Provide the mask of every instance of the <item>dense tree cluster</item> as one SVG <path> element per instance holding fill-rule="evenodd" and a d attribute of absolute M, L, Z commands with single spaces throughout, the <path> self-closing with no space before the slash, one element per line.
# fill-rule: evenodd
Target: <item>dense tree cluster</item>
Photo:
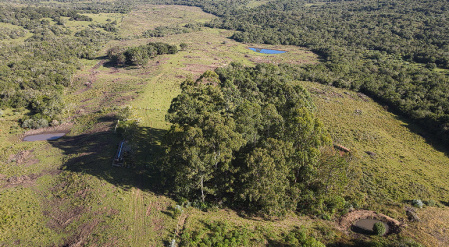
<path fill-rule="evenodd" d="M 94 24 L 91 24 L 88 26 L 94 29 L 97 28 L 101 28 L 106 31 L 109 32 L 117 32 L 118 30 L 117 26 L 117 22 L 115 21 L 110 22 L 105 24 L 98 23 Z"/>
<path fill-rule="evenodd" d="M 51 122 L 58 119 L 64 108 L 64 103 L 61 96 L 65 87 L 70 85 L 73 73 L 80 67 L 79 58 L 93 58 L 98 49 L 100 44 L 113 37 L 100 29 L 87 28 L 74 34 L 67 28 L 57 23 L 62 17 L 70 17 L 75 19 L 86 20 L 85 16 L 79 14 L 75 11 L 49 8 L 17 7 L 1 6 L 0 11 L 0 21 L 23 27 L 28 32 L 33 35 L 24 42 L 2 46 L 0 50 L 0 57 L 3 62 L 0 66 L 0 107 L 26 107 L 30 109 L 32 114 L 29 120 L 23 120 L 24 127 L 42 127 Z M 51 18 L 57 22 L 53 25 L 49 20 L 44 18 Z"/>
<path fill-rule="evenodd" d="M 179 26 L 180 25 L 172 26 L 161 26 L 154 28 L 156 29 L 152 29 L 145 31 L 142 35 L 142 37 L 146 38 L 155 37 L 162 37 L 170 35 L 188 33 L 201 30 L 202 25 L 198 24 L 185 24 L 187 25 Z"/>
<path fill-rule="evenodd" d="M 172 4 L 190 6 L 197 6 L 202 8 L 204 12 L 213 14 L 221 17 L 222 16 L 234 15 L 241 11 L 245 11 L 246 8 L 244 6 L 250 2 L 250 0 L 234 0 L 230 1 L 224 0 L 143 0 L 143 2 L 153 2 L 161 4 Z"/>
<path fill-rule="evenodd" d="M 113 64 L 121 66 L 126 65 L 133 65 L 140 66 L 146 64 L 150 58 L 154 58 L 158 55 L 169 54 L 174 54 L 178 52 L 178 49 L 176 45 L 172 45 L 160 42 L 151 42 L 147 44 L 135 47 L 128 47 L 126 48 L 118 46 L 113 47 L 109 49 L 107 53 L 108 57 Z"/>
<path fill-rule="evenodd" d="M 313 114 L 314 106 L 307 91 L 299 85 L 292 82 L 288 72 L 289 68 L 284 66 L 258 65 L 253 68 L 232 64 L 231 66 L 204 73 L 197 81 L 187 80 L 181 85 L 182 93 L 173 100 L 166 118 L 173 124 L 167 137 L 167 154 L 164 170 L 169 181 L 176 182 L 173 186 L 178 195 L 193 200 L 224 202 L 231 202 L 235 206 L 240 205 L 249 211 L 272 216 L 280 216 L 291 210 L 312 210 L 315 214 L 334 210 L 344 205 L 344 199 L 336 195 L 344 184 L 344 179 L 324 179 L 328 176 L 318 176 L 320 172 L 334 170 L 343 172 L 346 162 L 341 158 L 331 156 L 324 158 L 320 152 L 320 148 L 330 143 L 330 139 L 323 129 L 322 124 Z M 337 159 L 330 163 L 339 165 L 328 165 L 325 159 Z M 337 172 L 345 177 L 344 173 Z"/>
<path fill-rule="evenodd" d="M 77 11 L 73 10 L 55 8 L 45 7 L 26 7 L 22 8 L 18 7 L 13 7 L 7 5 L 3 6 L 0 6 L 0 22 L 8 23 L 16 25 L 25 27 L 27 29 L 32 29 L 43 24 L 41 18 L 51 18 L 55 21 L 61 17 L 70 17 L 71 20 L 80 21 L 93 21 L 90 17 L 83 15 L 79 14 Z"/>
<path fill-rule="evenodd" d="M 26 4 L 30 6 L 37 6 L 50 8 L 54 9 L 76 11 L 81 11 L 87 13 L 127 13 L 135 6 L 136 0 L 96 1 L 72 0 L 57 0 L 53 1 L 41 0 L 0 0 L 0 3 L 9 3 Z"/>

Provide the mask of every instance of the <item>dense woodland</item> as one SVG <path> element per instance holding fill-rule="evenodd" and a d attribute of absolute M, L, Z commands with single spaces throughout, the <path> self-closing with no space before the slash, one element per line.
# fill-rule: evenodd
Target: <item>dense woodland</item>
<path fill-rule="evenodd" d="M 157 43 L 151 42 L 145 45 L 134 47 L 124 47 L 116 46 L 109 49 L 107 53 L 108 57 L 113 64 L 117 66 L 132 65 L 141 66 L 148 63 L 149 59 L 156 57 L 157 55 L 170 54 L 174 54 L 178 52 L 177 46 L 164 43 L 156 42 Z"/>
<path fill-rule="evenodd" d="M 345 174 L 347 163 L 343 158 L 332 155 L 325 156 L 320 154 L 320 148 L 330 144 L 330 140 L 321 123 L 313 114 L 314 108 L 307 91 L 297 84 L 293 84 L 288 74 L 289 68 L 270 65 L 259 65 L 254 68 L 233 64 L 228 67 L 206 72 L 196 81 L 187 80 L 181 85 L 182 93 L 172 101 L 167 119 L 173 124 L 167 138 L 167 155 L 163 171 L 179 196 L 193 201 L 223 203 L 244 208 L 250 212 L 271 216 L 284 216 L 288 211 L 301 210 L 316 214 L 333 213 L 345 206 L 345 200 L 340 195 L 346 180 Z"/>
<path fill-rule="evenodd" d="M 3 62 L 0 66 L 0 96 L 1 100 L 0 107 L 29 108 L 31 112 L 29 119 L 23 119 L 22 127 L 31 128 L 45 127 L 50 123 L 57 123 L 65 107 L 62 97 L 63 89 L 72 84 L 72 76 L 81 65 L 79 59 L 91 59 L 95 57 L 100 45 L 114 37 L 113 33 L 103 28 L 93 27 L 88 27 L 78 32 L 74 33 L 64 25 L 65 20 L 80 21 L 87 21 L 92 19 L 73 10 L 69 10 L 41 7 L 37 8 L 31 7 L 20 8 L 16 7 L 0 6 L 0 21 L 22 27 L 24 31 L 33 34 L 23 42 L 18 44 L 12 43 L 3 46 L 0 50 L 0 56 Z"/>
<path fill-rule="evenodd" d="M 215 27 L 237 30 L 232 38 L 241 42 L 294 45 L 309 47 L 323 58 L 323 63 L 306 67 L 302 73 L 302 79 L 347 88 L 366 93 L 392 109 L 415 121 L 435 135 L 444 139 L 449 138 L 449 82 L 447 69 L 449 68 L 449 3 L 445 1 L 430 0 L 426 1 L 409 0 L 405 1 L 338 1 L 326 1 L 322 2 L 306 1 L 275 0 L 256 8 L 234 7 L 227 6 L 225 1 L 213 1 L 201 0 L 193 1 L 173 0 L 168 3 L 193 5 L 201 7 L 206 11 L 221 16 L 207 25 Z M 233 1 L 236 6 L 245 2 Z"/>
<path fill-rule="evenodd" d="M 170 35 L 186 33 L 188 33 L 201 30 L 201 25 L 199 24 L 185 24 L 187 25 L 179 26 L 160 26 L 155 28 L 154 30 L 152 29 L 145 31 L 142 35 L 142 37 L 146 38 L 157 37 L 162 37 Z"/>

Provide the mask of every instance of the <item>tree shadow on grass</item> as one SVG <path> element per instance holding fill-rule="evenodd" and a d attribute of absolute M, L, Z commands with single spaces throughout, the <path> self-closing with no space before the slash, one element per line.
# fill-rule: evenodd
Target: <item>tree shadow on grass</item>
<path fill-rule="evenodd" d="M 102 122 L 103 129 L 93 128 L 79 135 L 73 136 L 67 136 L 58 140 L 50 142 L 53 146 L 62 150 L 66 159 L 61 169 L 63 170 L 93 175 L 123 189 L 127 190 L 133 188 L 138 188 L 145 191 L 151 191 L 157 193 L 161 192 L 164 187 L 159 185 L 161 178 L 154 168 L 159 158 L 164 153 L 164 149 L 160 145 L 161 141 L 166 131 L 152 128 L 138 128 L 136 134 L 138 137 L 136 143 L 130 142 L 133 150 L 126 160 L 127 167 L 113 167 L 112 162 L 117 150 L 119 144 L 122 138 L 113 132 L 115 123 L 109 119 L 103 119 L 108 122 Z"/>
<path fill-rule="evenodd" d="M 449 146 L 447 142 L 443 140 L 442 136 L 438 136 L 435 131 L 431 132 L 437 127 L 428 126 L 426 123 L 413 120 L 409 117 L 405 116 L 403 112 L 398 109 L 394 107 L 389 106 L 389 104 L 381 99 L 367 92 L 361 91 L 371 98 L 378 104 L 383 106 L 385 110 L 389 112 L 394 114 L 396 119 L 403 122 L 402 126 L 406 127 L 412 132 L 424 138 L 427 144 L 431 145 L 435 149 L 439 151 L 444 153 L 449 158 Z"/>
<path fill-rule="evenodd" d="M 444 142 L 441 138 L 437 136 L 427 129 L 423 128 L 424 124 L 420 124 L 408 118 L 402 116 L 395 112 L 392 112 L 395 114 L 395 118 L 403 122 L 403 126 L 407 127 L 410 131 L 422 137 L 426 142 L 428 144 L 438 151 L 444 153 L 446 157 L 449 157 L 449 148 L 448 144 Z"/>

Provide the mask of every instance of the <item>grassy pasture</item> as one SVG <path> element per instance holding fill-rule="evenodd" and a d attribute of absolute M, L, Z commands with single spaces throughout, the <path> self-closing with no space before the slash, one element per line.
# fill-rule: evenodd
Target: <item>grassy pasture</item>
<path fill-rule="evenodd" d="M 141 35 L 144 31 L 161 26 L 184 25 L 190 23 L 204 23 L 214 18 L 215 16 L 205 13 L 199 7 L 155 5 L 142 5 L 136 10 L 132 11 L 124 18 L 120 27 L 120 31 L 119 33 L 121 37 L 135 37 Z"/>
<path fill-rule="evenodd" d="M 387 111 L 380 105 L 362 94 L 310 82 L 301 82 L 311 93 L 318 110 L 317 115 L 324 123 L 336 144 L 343 145 L 351 150 L 352 158 L 351 165 L 353 170 L 351 181 L 347 189 L 350 195 L 354 190 L 359 192 L 361 197 L 369 198 L 362 207 L 382 212 L 398 219 L 406 218 L 404 206 L 414 199 L 419 199 L 423 201 L 434 200 L 441 206 L 449 202 L 449 154 L 436 143 L 432 144 L 419 134 L 420 130 L 400 117 Z M 449 222 L 449 208 L 428 207 L 417 212 L 422 221 L 418 223 L 410 223 L 409 227 L 403 230 L 403 236 L 416 239 L 427 246 L 443 246 L 448 243 L 447 237 L 441 237 L 447 234 L 442 222 Z"/>
<path fill-rule="evenodd" d="M 118 27 L 120 26 L 125 16 L 124 14 L 116 13 L 102 13 L 96 14 L 86 13 L 82 15 L 84 15 L 89 17 L 93 19 L 92 21 L 69 21 L 70 17 L 64 17 L 60 18 L 65 21 L 64 26 L 68 27 L 73 33 L 74 34 L 86 28 L 91 24 L 105 24 L 109 23 L 108 18 L 111 22 L 116 21 Z"/>
<path fill-rule="evenodd" d="M 247 5 L 246 6 L 246 7 L 251 8 L 255 8 L 265 4 L 269 2 L 268 0 L 251 0 L 253 1 L 249 1 Z"/>
<path fill-rule="evenodd" d="M 22 43 L 27 39 L 31 37 L 33 34 L 29 32 L 27 32 L 24 37 L 20 37 L 15 39 L 8 39 L 0 40 L 0 45 L 14 45 Z M 0 22 L 0 30 L 2 29 L 17 30 L 15 29 L 25 30 L 23 27 L 7 23 Z"/>
<path fill-rule="evenodd" d="M 374 200 L 386 200 L 403 201 L 415 199 L 449 201 L 449 189 L 447 183 L 449 176 L 448 164 L 449 160 L 447 153 L 436 149 L 429 143 L 421 136 L 417 134 L 419 130 L 412 124 L 389 112 L 364 95 L 327 86 L 304 82 L 314 97 L 314 101 L 318 108 L 317 114 L 321 118 L 328 129 L 335 143 L 340 144 L 352 150 L 354 162 L 360 169 L 363 174 L 360 185 Z"/>

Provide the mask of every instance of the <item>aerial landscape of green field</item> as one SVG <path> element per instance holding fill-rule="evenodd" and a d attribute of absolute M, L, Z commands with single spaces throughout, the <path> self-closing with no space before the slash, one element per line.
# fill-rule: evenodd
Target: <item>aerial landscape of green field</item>
<path fill-rule="evenodd" d="M 449 246 L 449 2 L 440 0 L 376 0 L 352 1 L 288 0 L 0 0 L 0 233 L 0 246 L 398 246 Z"/>

